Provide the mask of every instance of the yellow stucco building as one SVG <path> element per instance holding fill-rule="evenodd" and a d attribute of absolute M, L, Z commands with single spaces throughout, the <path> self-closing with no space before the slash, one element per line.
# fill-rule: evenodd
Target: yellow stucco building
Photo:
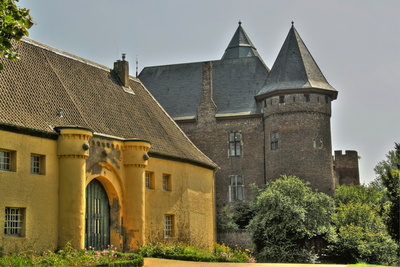
<path fill-rule="evenodd" d="M 41 251 L 61 247 L 69 242 L 77 248 L 92 247 L 99 249 L 112 245 L 123 251 L 132 251 L 149 241 L 181 241 L 210 248 L 215 240 L 214 172 L 218 166 L 196 148 L 152 96 L 138 79 L 130 76 L 128 62 L 124 60 L 115 62 L 113 70 L 25 38 L 17 46 L 22 60 L 15 62 L 5 61 L 5 69 L 0 72 L 0 226 L 5 227 L 0 233 L 0 252 L 5 253 L 27 250 Z"/>

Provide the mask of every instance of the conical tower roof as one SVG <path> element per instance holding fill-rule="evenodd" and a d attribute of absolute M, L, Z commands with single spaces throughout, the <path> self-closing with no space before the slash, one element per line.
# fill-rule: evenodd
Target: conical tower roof
<path fill-rule="evenodd" d="M 303 41 L 292 23 L 292 26 L 274 64 L 266 81 L 261 91 L 257 94 L 257 98 L 261 99 L 281 94 L 294 93 L 302 93 L 317 92 L 330 95 L 332 99 L 336 99 L 338 93 L 327 81 Z"/>
<path fill-rule="evenodd" d="M 246 57 L 251 57 L 255 56 L 260 58 L 261 59 L 256 49 L 241 25 L 241 23 L 239 20 L 239 25 L 224 54 L 222 58 L 222 60 L 229 59 L 234 59 Z"/>

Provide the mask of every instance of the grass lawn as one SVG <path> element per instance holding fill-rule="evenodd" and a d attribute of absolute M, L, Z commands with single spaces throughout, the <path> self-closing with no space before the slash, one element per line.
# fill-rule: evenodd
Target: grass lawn
<path fill-rule="evenodd" d="M 346 266 L 349 267 L 393 267 L 391 266 L 377 265 L 373 265 L 361 263 L 359 264 L 350 264 Z"/>

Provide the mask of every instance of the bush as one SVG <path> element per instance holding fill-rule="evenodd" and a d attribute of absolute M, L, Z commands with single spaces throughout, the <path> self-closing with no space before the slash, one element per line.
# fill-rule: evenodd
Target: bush
<path fill-rule="evenodd" d="M 101 251 L 97 251 L 93 249 L 85 250 L 87 249 L 79 250 L 75 249 L 68 243 L 64 248 L 56 252 L 52 251 L 47 251 L 40 254 L 33 251 L 28 251 L 19 253 L 15 253 L 10 256 L 4 256 L 0 258 L 0 266 L 143 266 L 144 262 L 142 256 L 132 253 L 118 253 L 111 245 L 109 249 Z"/>
<path fill-rule="evenodd" d="M 333 199 L 322 193 L 316 192 L 311 189 L 308 184 L 297 177 L 291 176 L 281 176 L 281 178 L 273 182 L 268 183 L 264 190 L 261 190 L 253 205 L 255 210 L 255 216 L 250 222 L 248 229 L 252 232 L 252 238 L 256 248 L 256 256 L 258 261 L 267 262 L 287 262 L 310 263 L 315 262 L 318 257 L 305 247 L 305 241 L 309 240 L 314 237 L 319 236 L 327 232 L 330 225 L 330 215 L 334 210 L 334 203 Z"/>
<path fill-rule="evenodd" d="M 187 245 L 183 243 L 168 245 L 161 243 L 149 243 L 139 249 L 139 254 L 145 257 L 154 257 L 171 259 L 180 260 L 192 261 L 207 262 L 255 262 L 254 258 L 251 255 L 250 250 L 232 249 L 224 245 L 215 244 L 213 252 L 191 246 Z"/>
<path fill-rule="evenodd" d="M 380 214 L 380 209 L 375 200 L 370 202 L 366 201 L 351 200 L 347 203 L 339 202 L 335 212 L 332 216 L 332 226 L 326 237 L 329 243 L 327 252 L 329 256 L 334 257 L 339 261 L 345 263 L 351 263 L 364 262 L 374 264 L 384 264 L 388 265 L 396 263 L 399 259 L 397 253 L 399 248 L 389 234 L 386 226 Z M 355 187 L 354 194 L 358 194 L 359 188 Z M 335 194 L 341 194 L 344 190 L 338 190 Z"/>

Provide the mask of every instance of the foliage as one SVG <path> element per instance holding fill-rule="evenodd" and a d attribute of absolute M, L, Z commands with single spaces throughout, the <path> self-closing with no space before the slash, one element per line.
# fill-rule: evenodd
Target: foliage
<path fill-rule="evenodd" d="M 240 230 L 241 229 L 246 229 L 247 226 L 255 215 L 255 213 L 250 202 L 240 201 L 238 201 L 233 203 L 233 209 L 234 207 L 233 216 L 233 220 Z"/>
<path fill-rule="evenodd" d="M 0 0 L 0 56 L 4 56 L 8 59 L 14 60 L 14 61 L 19 59 L 18 53 L 14 48 L 12 44 L 12 40 L 18 41 L 24 36 L 29 36 L 28 30 L 33 26 L 33 20 L 29 14 L 29 10 L 24 8 L 20 8 L 16 6 L 14 0 Z M 4 64 L 0 63 L 0 70 L 4 68 Z"/>
<path fill-rule="evenodd" d="M 101 251 L 97 251 L 91 248 L 80 250 L 75 249 L 68 243 L 64 248 L 56 252 L 50 250 L 39 254 L 33 251 L 28 251 L 19 253 L 15 253 L 10 256 L 4 256 L 0 258 L 0 266 L 100 266 L 98 265 L 107 266 L 143 266 L 143 257 L 137 254 L 129 253 L 117 253 L 115 249 L 111 245 L 108 249 Z"/>
<path fill-rule="evenodd" d="M 164 243 L 149 243 L 139 249 L 139 254 L 145 257 L 154 257 L 171 259 L 180 260 L 192 261 L 211 262 L 256 262 L 252 256 L 250 251 L 248 250 L 243 251 L 239 249 L 232 249 L 224 245 L 215 244 L 213 252 L 187 245 L 183 243 L 177 244 L 167 245 Z"/>
<path fill-rule="evenodd" d="M 217 231 L 235 230 L 238 229 L 238 225 L 234 222 L 234 207 L 231 205 L 225 205 L 220 211 L 217 216 Z"/>
<path fill-rule="evenodd" d="M 337 204 L 336 212 L 331 216 L 332 220 L 332 226 L 328 232 L 327 239 L 329 243 L 327 253 L 341 261 L 347 263 L 365 262 L 375 264 L 391 264 L 397 261 L 397 253 L 398 246 L 391 238 L 387 231 L 387 228 L 382 218 L 382 210 L 386 210 L 381 206 L 385 196 L 375 188 L 367 188 L 363 186 L 348 186 L 342 185 L 335 191 L 335 197 Z"/>
<path fill-rule="evenodd" d="M 326 233 L 330 225 L 330 215 L 333 211 L 334 205 L 333 199 L 322 193 L 312 191 L 308 184 L 294 176 L 281 176 L 281 178 L 273 182 L 269 183 L 256 199 L 254 206 L 256 214 L 249 224 L 249 228 L 252 233 L 252 237 L 256 247 L 257 259 L 266 262 L 315 262 L 317 257 L 310 250 L 306 249 L 304 245 L 305 241 L 319 235 Z"/>
<path fill-rule="evenodd" d="M 386 156 L 386 160 L 380 161 L 374 169 L 377 175 L 377 179 L 373 183 L 382 185 L 387 191 L 387 195 L 388 199 L 392 202 L 389 213 L 387 224 L 391 235 L 397 242 L 400 246 L 400 144 L 395 143 L 395 150 L 389 152 Z"/>

